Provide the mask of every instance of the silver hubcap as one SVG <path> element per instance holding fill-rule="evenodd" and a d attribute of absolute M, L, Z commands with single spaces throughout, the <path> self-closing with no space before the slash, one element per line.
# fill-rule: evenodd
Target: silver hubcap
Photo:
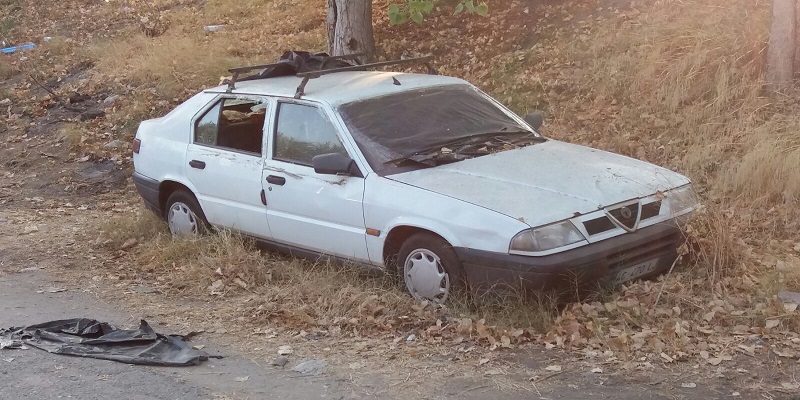
<path fill-rule="evenodd" d="M 440 259 L 436 254 L 429 250 L 425 249 L 416 249 L 409 254 L 404 263 L 404 279 L 408 290 L 414 297 L 431 301 L 440 304 L 444 303 L 448 296 L 450 287 L 450 279 L 443 267 Z"/>
<path fill-rule="evenodd" d="M 170 208 L 168 216 L 168 220 L 169 228 L 172 234 L 177 236 L 188 235 L 198 235 L 198 219 L 195 213 L 185 204 L 181 202 L 176 202 Z"/>

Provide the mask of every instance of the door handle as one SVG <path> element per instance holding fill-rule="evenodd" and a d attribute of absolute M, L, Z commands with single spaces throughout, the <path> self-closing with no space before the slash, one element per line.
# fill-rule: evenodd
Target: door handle
<path fill-rule="evenodd" d="M 206 163 L 202 161 L 196 160 L 191 160 L 189 163 L 190 167 L 202 170 L 206 167 Z"/>
<path fill-rule="evenodd" d="M 269 175 L 266 179 L 268 183 L 276 185 L 282 186 L 286 183 L 286 179 L 283 177 L 273 175 Z"/>

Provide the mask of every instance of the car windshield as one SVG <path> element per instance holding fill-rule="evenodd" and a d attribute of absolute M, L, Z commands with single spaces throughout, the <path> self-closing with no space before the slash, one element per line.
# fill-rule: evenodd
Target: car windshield
<path fill-rule="evenodd" d="M 419 163 L 420 155 L 442 150 L 448 155 L 452 152 L 445 147 L 467 142 L 480 145 L 491 137 L 504 137 L 523 136 L 534 139 L 540 137 L 527 127 L 519 123 L 480 91 L 468 85 L 451 85 L 412 90 L 350 103 L 340 106 L 339 111 L 359 147 L 374 170 L 381 174 L 397 166 L 394 161 L 409 160 Z M 459 159 L 450 157 L 449 163 L 469 157 L 465 156 Z M 468 155 L 472 157 L 483 154 L 474 151 Z"/>

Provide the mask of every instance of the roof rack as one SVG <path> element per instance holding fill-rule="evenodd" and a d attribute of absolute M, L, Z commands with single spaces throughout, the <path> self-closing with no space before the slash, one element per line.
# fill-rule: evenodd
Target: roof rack
<path fill-rule="evenodd" d="M 261 70 L 282 65 L 285 63 L 271 63 L 273 64 L 256 65 L 229 69 L 228 72 L 233 74 L 228 84 L 227 92 L 230 92 L 235 89 L 235 85 L 241 74 L 257 70 Z M 324 61 L 321 67 L 322 69 L 328 61 L 339 60 L 346 60 L 350 59 L 354 60 L 358 63 L 357 67 L 361 65 L 359 58 L 365 55 L 364 53 L 353 54 L 338 56 L 331 56 Z"/>
<path fill-rule="evenodd" d="M 389 61 L 379 62 L 348 67 L 344 67 L 299 73 L 295 76 L 303 78 L 297 89 L 294 97 L 298 99 L 304 95 L 305 88 L 310 79 L 318 78 L 324 75 L 340 72 L 351 71 L 361 71 L 367 68 L 372 68 L 393 65 L 417 63 L 425 66 L 428 70 L 428 74 L 434 75 L 438 75 L 437 70 L 432 66 L 430 62 L 433 58 L 432 54 L 427 56 Z"/>

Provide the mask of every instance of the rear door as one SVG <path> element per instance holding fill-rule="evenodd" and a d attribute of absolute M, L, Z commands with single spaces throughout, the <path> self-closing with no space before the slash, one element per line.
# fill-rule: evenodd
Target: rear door
<path fill-rule="evenodd" d="M 188 145 L 187 158 L 187 176 L 196 188 L 198 199 L 208 220 L 212 224 L 267 239 L 271 237 L 262 196 L 261 180 L 266 144 L 264 132 L 266 116 L 269 110 L 269 100 L 259 97 L 221 96 L 218 100 L 199 113 L 193 124 L 192 142 Z"/>
<path fill-rule="evenodd" d="M 275 120 L 271 129 L 269 151 L 264 170 L 263 183 L 266 193 L 268 218 L 274 240 L 282 243 L 328 255 L 343 257 L 368 262 L 365 226 L 363 212 L 364 178 L 316 174 L 310 161 L 316 155 L 338 152 L 348 154 L 340 138 L 339 128 L 319 104 L 295 100 L 278 100 Z"/>

